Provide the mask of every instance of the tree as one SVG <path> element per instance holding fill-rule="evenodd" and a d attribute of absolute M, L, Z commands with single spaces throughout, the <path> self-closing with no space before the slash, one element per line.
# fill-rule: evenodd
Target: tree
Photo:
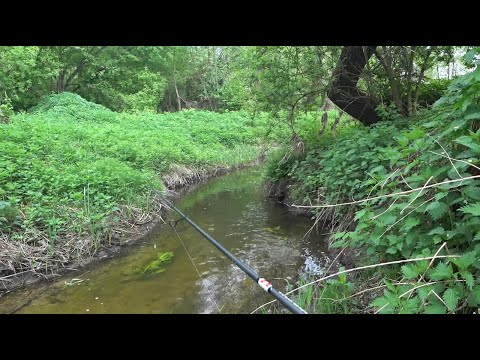
<path fill-rule="evenodd" d="M 448 46 L 346 46 L 342 50 L 328 94 L 329 98 L 339 107 L 368 126 L 381 120 L 376 111 L 377 106 L 393 104 L 396 109 L 403 117 L 413 116 L 420 105 L 420 95 L 426 83 L 426 72 L 436 64 L 443 63 L 448 64 L 453 61 L 454 47 Z M 441 97 L 441 91 L 437 91 L 437 98 Z"/>
<path fill-rule="evenodd" d="M 358 81 L 368 61 L 373 54 L 376 48 L 375 46 L 361 47 L 363 46 L 347 46 L 342 49 L 337 66 L 333 74 L 333 79 L 328 92 L 328 96 L 332 101 L 336 105 L 344 111 L 364 124 L 368 126 L 380 121 L 380 118 L 376 112 L 376 108 L 379 104 L 375 98 L 359 90 L 357 86 Z"/>
<path fill-rule="evenodd" d="M 48 84 L 53 73 L 53 67 L 51 63 L 39 63 L 41 48 L 34 46 L 5 46 L 0 48 L 0 105 L 7 107 L 12 107 L 17 110 L 26 109 L 36 103 L 39 97 L 48 93 Z"/>
<path fill-rule="evenodd" d="M 250 50 L 250 65 L 249 84 L 255 104 L 262 110 L 270 111 L 276 114 L 286 113 L 286 119 L 295 134 L 295 118 L 299 111 L 319 110 L 325 101 L 325 95 L 336 59 L 338 55 L 338 48 L 313 46 L 309 47 L 257 47 Z"/>
<path fill-rule="evenodd" d="M 160 107 L 164 111 L 180 110 L 184 108 L 201 108 L 216 111 L 228 108 L 241 108 L 245 101 L 243 82 L 237 75 L 243 71 L 239 63 L 246 48 L 232 47 L 204 46 L 197 46 L 193 47 L 173 47 L 170 53 L 168 65 L 164 73 L 168 83 L 166 87 L 164 99 Z"/>

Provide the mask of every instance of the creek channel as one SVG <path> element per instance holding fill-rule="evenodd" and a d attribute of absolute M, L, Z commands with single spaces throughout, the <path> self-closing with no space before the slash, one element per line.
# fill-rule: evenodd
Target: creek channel
<path fill-rule="evenodd" d="M 0 314 L 16 308 L 16 313 L 154 313 L 168 314 L 189 313 L 249 313 L 262 304 L 273 299 L 227 258 L 185 221 L 178 221 L 176 229 L 201 276 L 197 272 L 173 229 L 168 225 L 160 224 L 147 237 L 131 246 L 126 246 L 118 256 L 104 260 L 84 269 L 69 273 L 48 284 L 41 284 L 14 291 L 0 299 Z M 313 221 L 307 216 L 294 214 L 284 205 L 266 196 L 261 177 L 262 168 L 249 168 L 230 173 L 207 181 L 188 192 L 174 202 L 181 211 L 261 276 L 272 282 L 277 289 L 283 292 L 302 275 L 322 275 L 330 262 L 323 239 L 313 231 L 309 236 L 305 236 Z M 163 272 L 147 276 L 139 271 L 155 260 L 160 252 L 173 252 L 173 259 L 165 264 Z M 176 220 L 180 217 L 173 211 L 165 215 L 165 220 Z M 27 298 L 32 299 L 22 306 Z"/>

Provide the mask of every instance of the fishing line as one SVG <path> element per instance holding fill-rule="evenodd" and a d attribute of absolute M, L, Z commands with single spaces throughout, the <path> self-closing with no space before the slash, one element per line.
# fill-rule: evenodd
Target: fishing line
<path fill-rule="evenodd" d="M 184 219 L 181 219 L 177 220 L 171 220 L 170 219 L 169 224 L 173 229 L 178 239 L 182 245 L 187 255 L 201 280 L 204 281 L 204 280 L 202 276 L 194 262 L 184 243 L 181 238 L 176 229 L 177 223 Z M 212 295 L 212 299 L 216 306 L 219 313 L 221 313 L 221 309 L 218 305 L 213 296 Z M 172 222 L 176 224 L 172 227 Z"/>
<path fill-rule="evenodd" d="M 265 291 L 274 297 L 291 312 L 295 314 L 307 314 L 307 312 L 300 307 L 285 295 L 274 287 L 269 281 L 261 277 L 235 256 L 201 228 L 178 209 L 173 204 L 169 203 L 169 207 L 173 209 L 185 220 L 220 251 L 251 278 Z"/>

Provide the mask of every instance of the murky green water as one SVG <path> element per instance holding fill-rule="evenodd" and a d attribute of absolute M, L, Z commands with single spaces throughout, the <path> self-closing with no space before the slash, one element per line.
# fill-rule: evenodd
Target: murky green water
<path fill-rule="evenodd" d="M 182 221 L 177 224 L 177 230 L 200 273 L 200 278 L 177 236 L 169 226 L 162 225 L 155 236 L 137 245 L 129 247 L 124 255 L 101 262 L 93 267 L 75 272 L 46 287 L 43 283 L 34 289 L 20 290 L 0 299 L 0 313 L 24 303 L 26 299 L 35 298 L 16 313 L 225 313 L 249 313 L 257 307 L 273 298 L 266 293 L 186 222 Z M 303 272 L 321 274 L 329 260 L 317 234 L 303 238 L 312 223 L 308 218 L 294 215 L 284 206 L 265 196 L 261 186 L 260 169 L 248 169 L 226 175 L 208 182 L 177 201 L 176 206 L 229 250 L 282 291 L 286 290 L 287 281 L 292 282 Z M 135 271 L 155 259 L 158 252 L 170 251 L 174 253 L 173 261 L 165 266 L 166 272 L 146 277 Z M 170 213 L 168 219 L 177 219 L 176 214 Z"/>

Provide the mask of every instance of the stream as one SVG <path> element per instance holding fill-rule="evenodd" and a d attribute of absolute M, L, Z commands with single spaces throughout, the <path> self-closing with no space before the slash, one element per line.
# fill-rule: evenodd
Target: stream
<path fill-rule="evenodd" d="M 42 283 L 14 291 L 0 299 L 0 314 L 16 309 L 16 313 L 134 313 L 165 314 L 196 313 L 249 313 L 264 303 L 274 299 L 252 280 L 185 221 L 179 221 L 176 228 L 192 259 L 193 264 L 173 229 L 169 225 L 160 224 L 153 231 L 151 235 L 133 245 L 125 247 L 119 256 L 103 260 L 87 268 L 79 269 L 48 283 Z M 279 291 L 286 292 L 288 283 L 293 285 L 300 275 L 322 275 L 329 263 L 325 245 L 320 236 L 313 231 L 311 235 L 304 237 L 312 224 L 312 220 L 305 216 L 294 214 L 284 205 L 266 196 L 261 179 L 262 168 L 251 168 L 233 172 L 210 180 L 196 187 L 176 201 L 175 205 L 190 218 L 262 277 L 272 282 Z M 147 276 L 138 272 L 154 260 L 159 252 L 171 252 L 175 255 L 164 267 L 164 272 Z M 165 220 L 175 220 L 180 217 L 173 211 L 165 216 Z"/>

